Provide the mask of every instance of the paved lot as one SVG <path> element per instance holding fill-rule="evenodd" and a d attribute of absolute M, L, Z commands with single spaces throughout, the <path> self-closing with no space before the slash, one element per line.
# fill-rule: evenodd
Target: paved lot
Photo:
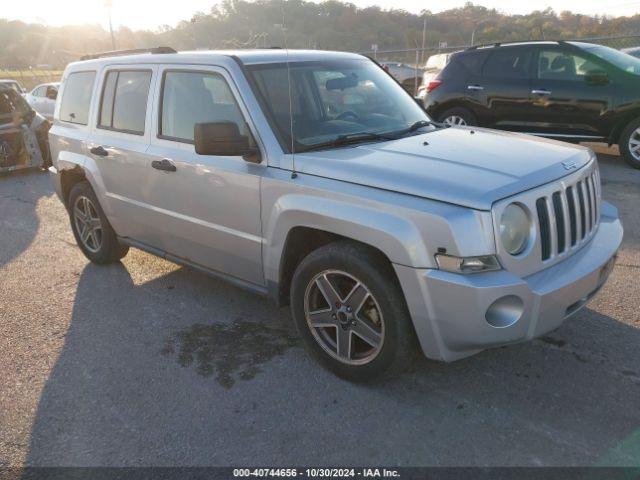
<path fill-rule="evenodd" d="M 610 281 L 595 302 L 549 336 L 531 343 L 492 350 L 450 365 L 420 359 L 411 372 L 381 385 L 359 386 L 338 380 L 314 364 L 305 354 L 292 330 L 289 310 L 275 308 L 261 298 L 133 249 L 119 265 L 104 267 L 90 266 L 75 245 L 63 208 L 49 186 L 48 173 L 26 173 L 0 178 L 0 465 L 261 465 L 265 464 L 362 465 L 640 465 L 640 222 L 639 218 L 640 172 L 626 167 L 618 157 L 601 154 L 605 197 L 620 208 L 626 228 L 625 243 Z"/>

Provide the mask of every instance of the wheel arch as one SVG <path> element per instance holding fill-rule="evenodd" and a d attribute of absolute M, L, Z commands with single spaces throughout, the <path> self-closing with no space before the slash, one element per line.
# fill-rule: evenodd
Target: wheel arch
<path fill-rule="evenodd" d="M 640 119 L 640 107 L 627 113 L 620 119 L 615 123 L 609 136 L 608 142 L 611 144 L 619 144 L 620 138 L 622 134 L 628 125 L 635 120 Z"/>
<path fill-rule="evenodd" d="M 320 248 L 326 245 L 340 241 L 348 241 L 369 249 L 377 255 L 384 261 L 388 263 L 391 272 L 393 272 L 394 281 L 400 286 L 399 281 L 393 269 L 392 263 L 388 256 L 381 250 L 370 244 L 331 232 L 310 227 L 296 226 L 289 231 L 283 248 L 278 277 L 278 290 L 274 293 L 277 297 L 275 299 L 278 305 L 283 306 L 290 304 L 290 292 L 291 282 L 296 269 L 306 256 Z"/>
<path fill-rule="evenodd" d="M 64 204 L 68 209 L 68 203 L 69 195 L 73 186 L 82 181 L 86 181 L 86 175 L 84 170 L 78 165 L 76 165 L 72 168 L 64 169 L 59 172 L 60 178 L 61 198 Z"/>
<path fill-rule="evenodd" d="M 268 222 L 263 254 L 266 282 L 271 297 L 280 305 L 288 303 L 290 282 L 296 267 L 304 257 L 319 247 L 338 240 L 351 240 L 375 250 L 391 264 L 418 265 L 431 262 L 419 230 L 407 219 L 364 207 L 338 201 L 298 195 L 293 195 L 279 199 Z"/>

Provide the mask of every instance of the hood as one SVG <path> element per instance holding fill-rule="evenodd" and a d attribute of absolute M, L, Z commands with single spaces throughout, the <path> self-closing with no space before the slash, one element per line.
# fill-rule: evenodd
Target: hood
<path fill-rule="evenodd" d="M 490 210 L 492 205 L 496 201 L 556 180 L 572 173 L 589 163 L 593 156 L 588 148 L 526 135 L 471 127 L 453 127 L 395 140 L 300 154 L 295 155 L 296 169 L 299 172 L 422 197 L 482 210 Z"/>

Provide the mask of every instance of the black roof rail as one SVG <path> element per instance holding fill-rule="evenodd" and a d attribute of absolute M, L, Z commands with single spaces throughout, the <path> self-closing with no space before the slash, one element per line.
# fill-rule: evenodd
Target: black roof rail
<path fill-rule="evenodd" d="M 169 54 L 178 53 L 175 49 L 165 46 L 159 46 L 161 47 L 144 48 L 138 49 L 118 50 L 86 55 L 82 56 L 79 60 L 89 60 L 110 57 L 141 54 L 147 53 L 156 54 Z"/>

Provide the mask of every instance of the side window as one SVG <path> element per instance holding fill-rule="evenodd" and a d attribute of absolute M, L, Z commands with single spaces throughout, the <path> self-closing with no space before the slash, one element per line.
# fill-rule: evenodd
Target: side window
<path fill-rule="evenodd" d="M 151 71 L 109 71 L 104 84 L 98 127 L 135 134 L 143 135 L 145 130 L 146 111 L 151 77 Z"/>
<path fill-rule="evenodd" d="M 34 90 L 33 95 L 33 96 L 40 97 L 44 97 L 46 93 L 46 88 L 45 86 L 41 86 Z"/>
<path fill-rule="evenodd" d="M 487 57 L 488 53 L 485 51 L 472 50 L 474 51 L 465 52 L 452 55 L 449 62 L 440 73 L 440 79 L 446 79 L 460 77 L 465 77 L 470 74 L 475 75 L 480 75 L 484 63 Z"/>
<path fill-rule="evenodd" d="M 570 81 L 582 81 L 588 72 L 602 69 L 599 65 L 583 56 L 558 50 L 551 49 L 541 51 L 538 59 L 537 78 L 542 79 L 567 80 Z"/>
<path fill-rule="evenodd" d="M 220 75 L 213 73 L 197 72 L 169 71 L 164 74 L 162 96 L 161 116 L 159 134 L 162 137 L 192 142 L 194 137 L 194 127 L 195 123 L 220 122 L 231 122 L 236 123 L 240 132 L 244 132 L 246 128 L 246 122 L 225 79 Z"/>
<path fill-rule="evenodd" d="M 96 72 L 78 72 L 69 74 L 65 83 L 63 96 L 60 108 L 60 120 L 67 122 L 85 125 L 88 123 L 88 115 Z"/>
<path fill-rule="evenodd" d="M 483 76 L 500 78 L 523 79 L 530 77 L 531 50 L 522 48 L 497 48 L 491 54 L 484 65 L 483 70 Z"/>

